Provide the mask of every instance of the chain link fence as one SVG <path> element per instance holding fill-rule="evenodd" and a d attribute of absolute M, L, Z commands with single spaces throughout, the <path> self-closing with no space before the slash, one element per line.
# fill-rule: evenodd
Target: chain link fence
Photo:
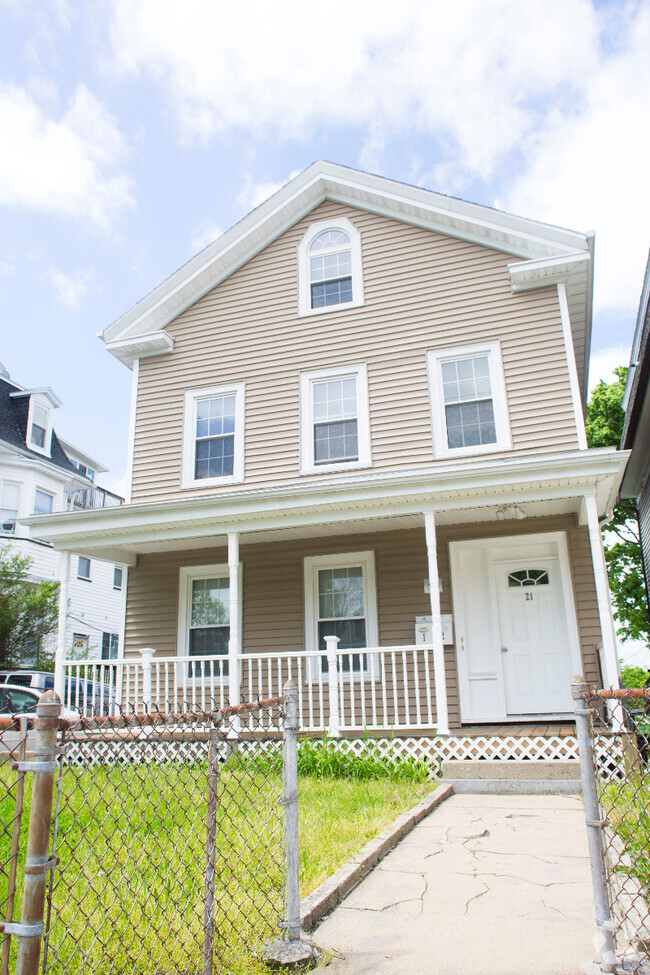
<path fill-rule="evenodd" d="M 601 950 L 601 967 L 608 972 L 628 972 L 634 975 L 650 975 L 650 690 L 595 690 L 584 683 L 573 683 L 573 693 L 576 704 L 576 719 L 596 910 Z"/>
<path fill-rule="evenodd" d="M 79 719 L 75 724 L 57 717 L 61 705 L 41 699 L 36 733 L 28 731 L 35 718 L 0 719 L 0 870 L 3 943 L 2 974 L 16 971 L 17 975 L 92 973 L 99 975 L 202 975 L 257 972 L 255 960 L 272 938 L 299 939 L 292 920 L 296 903 L 287 904 L 287 892 L 297 891 L 297 780 L 287 773 L 286 754 L 295 754 L 296 721 L 287 720 L 287 701 L 293 702 L 291 689 L 288 696 L 214 711 L 126 713 Z M 44 820 L 49 789 L 51 820 Z"/>

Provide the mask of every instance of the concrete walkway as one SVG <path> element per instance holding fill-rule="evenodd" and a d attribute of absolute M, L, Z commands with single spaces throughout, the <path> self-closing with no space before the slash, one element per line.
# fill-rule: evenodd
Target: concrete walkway
<path fill-rule="evenodd" d="M 580 796 L 501 796 L 455 795 L 445 801 L 413 830 L 312 934 L 315 942 L 335 956 L 331 962 L 315 970 L 324 975 L 578 975 L 582 963 L 596 960 L 594 911 L 591 890 L 584 813 Z"/>

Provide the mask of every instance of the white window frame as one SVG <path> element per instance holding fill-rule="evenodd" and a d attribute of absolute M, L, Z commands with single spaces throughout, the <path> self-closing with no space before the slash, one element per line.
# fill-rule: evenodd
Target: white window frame
<path fill-rule="evenodd" d="M 460 457 L 508 450 L 512 449 L 512 443 L 507 402 L 505 382 L 500 346 L 498 340 L 479 344 L 432 350 L 427 353 L 434 446 L 434 450 L 436 458 L 451 457 Z M 496 434 L 496 443 L 452 448 L 448 447 L 441 365 L 445 361 L 482 356 L 487 354 Z"/>
<path fill-rule="evenodd" d="M 241 483 L 244 479 L 244 429 L 245 411 L 244 407 L 245 385 L 242 381 L 223 385 L 188 390 L 185 395 L 182 476 L 182 488 L 204 488 L 214 486 Z M 196 414 L 198 402 L 205 399 L 212 399 L 228 395 L 235 395 L 235 418 L 233 474 L 219 477 L 197 479 L 194 475 L 195 467 L 196 436 Z"/>
<path fill-rule="evenodd" d="M 4 522 L 0 519 L 0 534 L 5 535 L 10 535 L 15 536 L 17 523 L 20 512 L 20 506 L 22 498 L 21 482 L 13 481 L 8 479 L 0 481 L 0 510 L 5 511 L 16 511 L 16 519 L 14 523 L 13 531 L 5 531 L 3 527 Z M 13 488 L 17 490 L 17 504 L 16 509 L 2 506 L 5 499 L 5 489 Z"/>
<path fill-rule="evenodd" d="M 378 623 L 375 554 L 373 550 L 357 552 L 348 552 L 331 555 L 310 556 L 304 558 L 305 630 L 305 646 L 308 653 L 319 654 L 318 627 L 318 573 L 320 569 L 361 567 L 364 591 L 364 602 L 366 614 L 366 642 L 369 649 L 378 648 Z M 368 668 L 352 676 L 354 680 L 361 678 L 376 680 L 379 676 L 379 670 L 375 654 L 367 653 Z M 319 664 L 312 658 L 309 669 L 309 679 L 316 682 L 321 681 L 322 675 Z M 364 653 L 362 649 L 349 651 L 351 653 Z M 343 679 L 350 679 L 350 674 L 342 674 Z"/>
<path fill-rule="evenodd" d="M 124 571 L 122 566 L 114 566 L 113 571 L 113 589 L 118 591 L 122 591 L 124 575 Z M 119 572 L 120 581 L 118 586 L 116 583 L 117 573 Z"/>
<path fill-rule="evenodd" d="M 179 571 L 179 593 L 178 616 L 177 645 L 177 656 L 189 659 L 189 621 L 191 617 L 190 601 L 191 597 L 191 585 L 194 580 L 212 578 L 221 578 L 230 579 L 230 568 L 228 563 L 204 565 L 182 566 Z M 229 676 L 212 678 L 202 674 L 195 677 L 188 677 L 186 662 L 183 666 L 183 679 L 188 685 L 209 683 L 213 682 L 215 686 L 229 687 Z M 239 606 L 239 633 L 243 632 L 243 601 L 240 597 Z M 238 565 L 239 591 L 242 594 L 242 566 L 241 561 Z"/>
<path fill-rule="evenodd" d="M 36 514 L 36 495 L 39 493 L 46 496 L 51 498 L 52 504 L 49 512 L 39 512 L 42 514 L 47 513 L 51 513 L 54 511 L 55 499 L 55 495 L 50 491 L 46 490 L 42 488 L 37 485 L 34 491 L 34 502 L 33 507 L 34 509 L 33 513 Z"/>
<path fill-rule="evenodd" d="M 77 580 L 92 582 L 91 573 L 91 561 L 90 557 L 86 556 L 78 556 L 77 573 Z M 88 563 L 88 575 L 80 575 L 80 562 L 83 557 Z"/>
<path fill-rule="evenodd" d="M 29 405 L 27 429 L 26 444 L 28 449 L 49 457 L 51 456 L 52 429 L 53 423 L 53 409 L 50 403 L 43 397 L 33 393 L 29 398 Z M 44 446 L 42 447 L 32 442 L 32 432 L 34 421 L 35 406 L 41 407 L 46 412 L 46 426 L 45 431 Z"/>
<path fill-rule="evenodd" d="M 363 305 L 364 299 L 360 234 L 349 220 L 342 218 L 312 224 L 303 238 L 298 249 L 298 316 L 315 315 L 325 313 L 331 313 Z M 309 249 L 316 236 L 328 230 L 342 230 L 350 237 L 352 290 L 353 297 L 351 301 L 318 308 L 311 308 L 311 291 Z"/>
<path fill-rule="evenodd" d="M 301 373 L 301 474 L 317 474 L 369 467 L 372 465 L 371 452 L 367 372 L 365 363 L 355 364 Z M 356 382 L 358 459 L 354 461 L 333 462 L 325 464 L 316 464 L 314 460 L 314 446 L 313 437 L 314 417 L 312 387 L 315 382 L 347 378 L 354 378 Z"/>

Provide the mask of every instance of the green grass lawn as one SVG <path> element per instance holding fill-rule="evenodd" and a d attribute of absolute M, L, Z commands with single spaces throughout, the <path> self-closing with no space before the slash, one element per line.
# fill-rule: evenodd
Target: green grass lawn
<path fill-rule="evenodd" d="M 640 882 L 645 892 L 646 900 L 650 901 L 650 774 L 631 776 L 625 784 L 611 783 L 603 788 L 602 801 L 608 821 L 623 845 L 631 863 L 630 871 Z"/>
<path fill-rule="evenodd" d="M 48 966 L 49 973 L 137 973 L 143 975 L 195 975 L 201 967 L 206 849 L 206 770 L 203 764 L 170 763 L 156 767 L 136 764 L 85 771 L 69 769 L 64 772 L 57 853 L 61 861 L 55 884 Z M 281 783 L 273 767 L 264 771 L 246 764 L 221 773 L 219 778 L 215 862 L 215 913 L 220 971 L 243 975 L 266 971 L 248 952 L 230 946 L 245 941 L 251 952 L 278 933 L 274 926 L 282 908 L 282 808 L 278 803 Z M 361 780 L 300 776 L 301 888 L 303 894 L 314 888 L 363 845 L 429 791 L 433 784 L 384 778 Z M 13 804 L 7 796 L 0 803 L 1 823 L 6 827 L 13 817 Z M 10 851 L 7 831 L 0 833 L 0 868 L 5 864 Z M 0 905 L 6 897 L 6 876 L 0 872 Z M 26 847 L 27 816 L 23 817 L 21 849 Z M 10 774 L 0 768 L 0 779 Z"/>

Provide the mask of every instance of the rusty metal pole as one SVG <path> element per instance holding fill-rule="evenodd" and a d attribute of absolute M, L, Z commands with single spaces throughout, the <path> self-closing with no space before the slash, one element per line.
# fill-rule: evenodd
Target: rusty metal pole
<path fill-rule="evenodd" d="M 582 676 L 575 676 L 571 685 L 571 692 L 574 702 L 576 733 L 578 739 L 580 767 L 590 863 L 601 971 L 611 973 L 618 971 L 605 872 L 601 817 L 596 786 L 592 733 L 592 711 L 589 707 L 589 686 Z"/>
<path fill-rule="evenodd" d="M 53 691 L 47 691 L 40 699 L 37 706 L 36 739 L 33 761 L 17 762 L 13 767 L 19 771 L 24 770 L 33 774 L 33 779 L 22 904 L 21 921 L 14 932 L 19 937 L 15 975 L 38 975 L 39 963 L 43 932 L 47 874 L 51 866 L 49 854 L 54 786 L 57 769 L 57 736 L 61 706 L 60 697 Z"/>

